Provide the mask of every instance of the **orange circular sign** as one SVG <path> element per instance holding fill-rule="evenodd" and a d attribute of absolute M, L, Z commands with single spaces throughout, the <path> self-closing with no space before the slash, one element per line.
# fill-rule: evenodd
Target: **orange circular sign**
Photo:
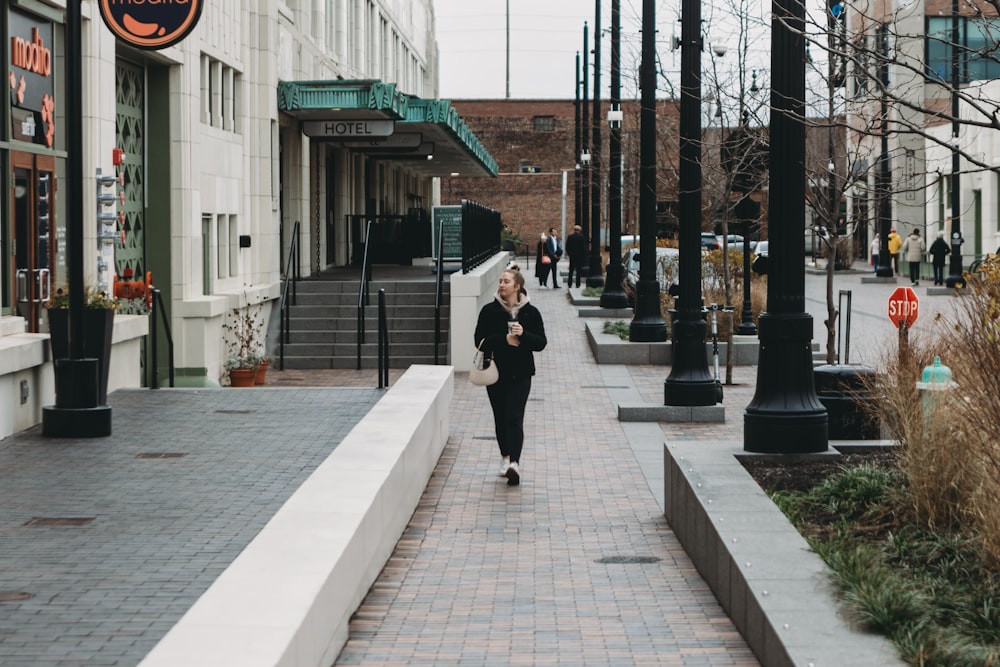
<path fill-rule="evenodd" d="M 202 0 L 174 0 L 166 2 L 149 2 L 145 0 L 100 0 L 99 5 L 101 16 L 108 28 L 122 41 L 137 48 L 148 50 L 158 50 L 172 46 L 182 40 L 196 26 L 201 14 L 203 4 Z"/>

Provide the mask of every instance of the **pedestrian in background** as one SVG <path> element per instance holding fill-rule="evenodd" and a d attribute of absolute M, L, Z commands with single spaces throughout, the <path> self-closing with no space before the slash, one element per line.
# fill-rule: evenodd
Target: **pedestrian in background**
<path fill-rule="evenodd" d="M 532 305 L 524 287 L 524 277 L 520 271 L 508 269 L 501 274 L 494 300 L 484 306 L 480 311 L 474 335 L 475 344 L 496 364 L 499 377 L 497 382 L 486 387 L 494 417 L 496 438 L 503 461 L 500 472 L 500 477 L 506 477 L 509 487 L 520 484 L 521 473 L 519 465 L 524 441 L 524 413 L 535 369 L 533 352 L 544 350 L 547 343 L 542 316 L 536 307 Z"/>
<path fill-rule="evenodd" d="M 877 274 L 880 248 L 880 235 L 876 233 L 870 247 L 871 258 L 875 273 Z"/>
<path fill-rule="evenodd" d="M 587 260 L 588 242 L 582 231 L 581 225 L 575 225 L 571 234 L 567 238 L 565 242 L 566 253 L 568 257 L 569 265 L 568 270 L 567 285 L 572 287 L 575 273 L 575 286 L 580 288 L 581 280 L 581 269 L 585 265 Z"/>
<path fill-rule="evenodd" d="M 887 238 L 888 242 L 888 248 L 890 255 L 890 266 L 893 271 L 893 275 L 899 275 L 899 254 L 903 241 L 896 231 L 895 227 L 891 227 Z"/>
<path fill-rule="evenodd" d="M 544 246 L 545 251 L 549 257 L 550 265 L 550 271 L 552 278 L 552 287 L 556 289 L 560 287 L 558 283 L 558 274 L 557 263 L 563 254 L 563 249 L 558 240 L 558 232 L 555 227 L 549 228 L 549 237 Z"/>
<path fill-rule="evenodd" d="M 920 234 L 919 228 L 914 228 L 903 243 L 901 249 L 908 264 L 910 280 L 912 285 L 916 287 L 919 283 L 920 267 L 926 248 L 926 244 Z"/>
<path fill-rule="evenodd" d="M 548 240 L 547 234 L 542 233 L 536 248 L 536 255 L 535 274 L 539 282 L 539 287 L 547 287 L 547 280 L 551 265 L 551 260 L 547 255 L 545 251 L 545 246 Z"/>
<path fill-rule="evenodd" d="M 932 263 L 934 278 L 934 285 L 944 285 L 944 270 L 946 258 L 950 253 L 950 245 L 944 240 L 944 231 L 938 231 L 937 237 L 931 246 L 929 250 L 932 257 Z"/>

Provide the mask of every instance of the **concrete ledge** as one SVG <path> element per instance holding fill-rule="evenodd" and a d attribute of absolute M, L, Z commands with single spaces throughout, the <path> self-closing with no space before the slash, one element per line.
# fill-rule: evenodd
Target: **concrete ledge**
<path fill-rule="evenodd" d="M 600 296 L 583 296 L 582 292 L 584 288 L 580 288 L 567 288 L 567 296 L 570 302 L 575 306 L 584 306 L 599 307 L 600 303 Z"/>
<path fill-rule="evenodd" d="M 929 296 L 957 296 L 966 295 L 970 293 L 970 289 L 966 287 L 960 288 L 955 287 L 931 286 L 926 288 L 926 294 Z"/>
<path fill-rule="evenodd" d="M 634 316 L 634 311 L 630 308 L 620 309 L 586 306 L 584 307 L 579 307 L 577 311 L 579 317 L 583 318 L 592 317 L 603 318 L 626 319 L 631 320 Z"/>
<path fill-rule="evenodd" d="M 618 405 L 618 419 L 622 422 L 660 422 L 683 423 L 725 423 L 725 410 L 723 404 L 718 404 L 710 406 L 670 406 L 647 403 L 629 404 L 622 403 Z"/>
<path fill-rule="evenodd" d="M 766 667 L 797 667 L 833 665 L 878 665 L 882 667 L 901 667 L 905 665 L 888 639 L 854 628 L 837 613 L 838 605 L 830 587 L 828 569 L 735 457 L 744 454 L 738 444 L 704 441 L 674 442 L 663 446 L 665 517 L 697 568 L 760 661 Z"/>
<path fill-rule="evenodd" d="M 350 619 L 393 551 L 425 489 L 449 434 L 449 409 L 454 387 L 453 367 L 414 365 L 407 371 L 291 497 L 244 550 L 140 664 L 144 667 L 326 667 L 334 662 L 347 639 Z"/>
<path fill-rule="evenodd" d="M 643 365 L 649 364 L 668 365 L 672 363 L 672 346 L 670 342 L 639 343 L 621 340 L 617 335 L 603 333 L 604 320 L 596 320 L 586 319 L 584 323 L 589 344 L 596 363 L 608 364 Z M 734 336 L 734 364 L 739 366 L 748 365 L 756 365 L 758 361 L 759 346 L 757 336 Z M 727 352 L 727 343 L 719 341 L 720 364 L 724 364 Z M 709 340 L 706 344 L 706 355 L 712 360 L 712 344 Z"/>

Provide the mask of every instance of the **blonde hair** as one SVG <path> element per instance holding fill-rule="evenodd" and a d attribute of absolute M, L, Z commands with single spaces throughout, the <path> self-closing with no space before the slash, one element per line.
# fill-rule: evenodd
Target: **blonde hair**
<path fill-rule="evenodd" d="M 511 274 L 515 284 L 518 288 L 519 293 L 526 295 L 527 293 L 525 287 L 525 278 L 516 265 L 515 266 L 506 268 L 502 273 L 507 273 Z"/>

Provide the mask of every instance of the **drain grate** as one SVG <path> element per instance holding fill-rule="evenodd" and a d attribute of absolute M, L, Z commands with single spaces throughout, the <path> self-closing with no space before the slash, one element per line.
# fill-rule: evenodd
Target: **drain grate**
<path fill-rule="evenodd" d="M 596 563 L 607 564 L 644 564 L 655 563 L 661 561 L 661 558 L 652 556 L 607 556 L 595 560 Z"/>
<path fill-rule="evenodd" d="M 0 603 L 5 602 L 13 602 L 31 599 L 34 595 L 30 593 L 21 591 L 0 591 Z"/>
<path fill-rule="evenodd" d="M 136 455 L 136 458 L 141 459 L 157 459 L 180 458 L 186 456 L 186 453 L 166 452 L 149 452 Z"/>
<path fill-rule="evenodd" d="M 215 413 L 220 414 L 229 414 L 236 415 L 249 414 L 253 414 L 256 410 L 242 409 L 219 409 L 214 411 Z"/>
<path fill-rule="evenodd" d="M 86 525 L 94 521 L 95 517 L 34 517 L 22 525 L 27 526 L 81 526 Z"/>

